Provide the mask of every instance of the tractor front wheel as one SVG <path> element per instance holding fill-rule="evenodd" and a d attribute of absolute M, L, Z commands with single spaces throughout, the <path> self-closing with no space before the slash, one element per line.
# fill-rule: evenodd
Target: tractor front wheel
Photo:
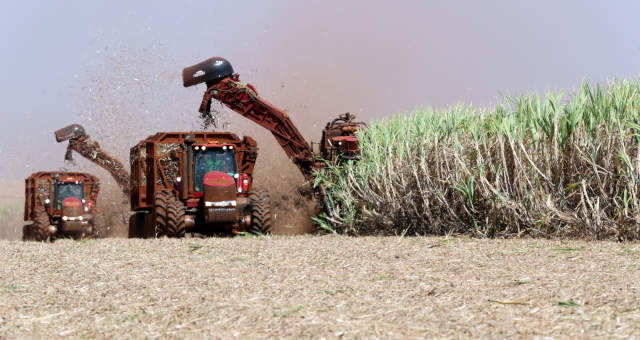
<path fill-rule="evenodd" d="M 181 238 L 185 236 L 186 230 L 186 210 L 184 205 L 175 195 L 171 195 L 167 203 L 167 216 L 165 232 L 168 237 Z"/>
<path fill-rule="evenodd" d="M 272 217 L 269 196 L 266 190 L 260 190 L 255 192 L 251 192 L 249 195 L 250 200 L 251 220 L 250 232 L 261 234 L 269 234 L 272 229 Z"/>
<path fill-rule="evenodd" d="M 49 237 L 48 228 L 50 224 L 49 216 L 45 210 L 43 206 L 37 206 L 33 209 L 32 216 L 33 224 L 29 225 L 25 225 L 23 229 L 23 241 L 46 241 Z"/>
<path fill-rule="evenodd" d="M 153 233 L 155 237 L 160 237 L 165 235 L 165 226 L 167 222 L 167 214 L 168 216 L 167 208 L 169 197 L 173 194 L 168 190 L 161 190 L 156 192 L 155 192 L 154 196 Z"/>
<path fill-rule="evenodd" d="M 186 210 L 184 205 L 175 195 L 172 191 L 166 190 L 156 191 L 155 198 L 154 219 L 155 227 L 155 233 L 157 237 L 165 235 L 172 238 L 180 238 L 185 236 L 186 228 Z"/>

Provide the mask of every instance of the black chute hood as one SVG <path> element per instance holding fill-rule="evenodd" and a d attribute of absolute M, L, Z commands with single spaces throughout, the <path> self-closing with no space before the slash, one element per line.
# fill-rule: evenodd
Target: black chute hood
<path fill-rule="evenodd" d="M 187 87 L 206 82 L 208 85 L 212 85 L 227 77 L 233 75 L 234 71 L 232 65 L 226 59 L 219 57 L 213 57 L 191 66 L 184 68 L 182 74 L 183 82 L 183 86 Z"/>

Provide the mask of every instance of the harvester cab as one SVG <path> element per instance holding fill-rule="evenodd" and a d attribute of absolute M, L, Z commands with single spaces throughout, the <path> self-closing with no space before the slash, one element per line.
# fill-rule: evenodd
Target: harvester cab
<path fill-rule="evenodd" d="M 62 172 L 39 172 L 33 174 L 25 180 L 25 218 L 26 224 L 23 230 L 23 240 L 36 240 L 41 241 L 67 237 L 78 238 L 95 237 L 104 228 L 103 213 L 95 208 L 99 187 L 99 180 L 94 176 L 84 173 Z"/>
<path fill-rule="evenodd" d="M 229 132 L 163 132 L 149 137 L 131 149 L 131 207 L 136 213 L 130 218 L 129 237 L 151 237 L 165 235 L 169 237 L 182 237 L 187 233 L 197 233 L 207 235 L 245 232 L 246 231 L 265 233 L 271 230 L 271 215 L 268 198 L 266 191 L 252 191 L 252 174 L 257 155 L 257 144 L 250 136 L 242 139 Z"/>
<path fill-rule="evenodd" d="M 362 128 L 366 128 L 366 124 L 362 122 L 355 122 L 355 116 L 350 113 L 346 113 L 328 123 L 322 133 L 319 154 L 322 158 L 339 163 L 345 160 L 354 160 L 358 158 L 360 154 L 360 148 L 355 133 Z"/>

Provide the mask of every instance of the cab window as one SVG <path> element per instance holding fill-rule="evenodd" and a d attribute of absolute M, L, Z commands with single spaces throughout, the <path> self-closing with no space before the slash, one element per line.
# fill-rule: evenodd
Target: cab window
<path fill-rule="evenodd" d="M 220 171 L 228 174 L 232 176 L 237 172 L 237 166 L 234 152 L 231 150 L 213 149 L 209 149 L 205 151 L 195 151 L 194 159 L 195 158 L 194 164 L 195 168 L 194 185 L 194 190 L 201 193 L 202 189 L 203 178 L 208 171 Z"/>
<path fill-rule="evenodd" d="M 61 210 L 62 208 L 62 201 L 68 197 L 74 197 L 80 199 L 84 199 L 83 184 L 79 183 L 80 184 L 72 183 L 56 182 L 55 189 L 55 199 L 56 197 L 55 203 L 56 209 Z"/>

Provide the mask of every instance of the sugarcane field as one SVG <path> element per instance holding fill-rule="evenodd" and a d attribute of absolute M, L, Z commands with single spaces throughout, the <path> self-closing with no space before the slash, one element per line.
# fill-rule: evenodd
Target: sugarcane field
<path fill-rule="evenodd" d="M 23 2 L 3 5 L 3 95 L 0 134 L 0 339 L 487 339 L 634 339 L 640 337 L 640 51 L 638 3 L 585 1 L 578 4 L 516 1 L 427 3 L 408 1 L 297 2 L 289 1 L 229 3 L 197 1 L 171 4 L 146 2 Z"/>

